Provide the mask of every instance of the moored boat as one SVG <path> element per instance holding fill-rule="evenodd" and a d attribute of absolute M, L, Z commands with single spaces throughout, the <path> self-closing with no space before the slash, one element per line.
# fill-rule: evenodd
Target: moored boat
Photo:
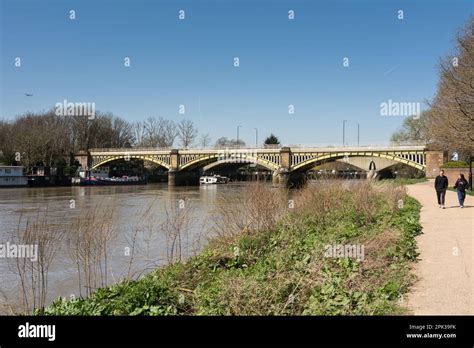
<path fill-rule="evenodd" d="M 229 182 L 229 178 L 224 176 L 216 175 L 212 175 L 214 176 L 201 176 L 200 179 L 200 183 L 201 185 L 218 184 L 225 184 Z"/>
<path fill-rule="evenodd" d="M 96 186 L 119 185 L 142 185 L 147 183 L 145 180 L 136 176 L 125 176 L 121 177 L 101 178 L 92 177 L 80 178 L 76 178 L 73 180 L 73 184 L 83 186 Z"/>
<path fill-rule="evenodd" d="M 142 185 L 147 183 L 146 179 L 141 177 L 135 176 L 108 177 L 108 170 L 104 169 L 86 170 L 80 169 L 77 174 L 75 178 L 72 179 L 72 185 L 89 186 L 95 186 L 118 185 Z"/>

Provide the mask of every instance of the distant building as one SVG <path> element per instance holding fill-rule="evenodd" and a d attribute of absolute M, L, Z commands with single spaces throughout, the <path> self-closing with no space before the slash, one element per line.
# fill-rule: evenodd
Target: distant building
<path fill-rule="evenodd" d="M 23 166 L 12 166 L 0 165 L 0 187 L 27 186 L 28 181 L 26 176 L 23 175 Z"/>

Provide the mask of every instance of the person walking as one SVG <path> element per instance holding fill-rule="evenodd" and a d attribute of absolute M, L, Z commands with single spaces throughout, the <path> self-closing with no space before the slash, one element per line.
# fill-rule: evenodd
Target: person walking
<path fill-rule="evenodd" d="M 445 207 L 445 199 L 446 191 L 448 187 L 448 179 L 444 174 L 444 170 L 440 170 L 439 174 L 435 179 L 434 187 L 435 187 L 439 207 L 444 209 Z"/>
<path fill-rule="evenodd" d="M 457 191 L 458 200 L 460 205 L 460 208 L 464 208 L 464 203 L 466 195 L 466 190 L 468 186 L 468 183 L 464 176 L 464 174 L 460 173 L 458 178 L 454 186 L 454 187 Z"/>

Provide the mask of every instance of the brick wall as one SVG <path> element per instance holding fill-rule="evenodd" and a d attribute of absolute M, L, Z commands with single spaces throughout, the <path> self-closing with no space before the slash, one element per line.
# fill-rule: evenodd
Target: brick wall
<path fill-rule="evenodd" d="M 469 169 L 468 167 L 466 168 L 442 168 L 445 172 L 445 177 L 446 175 L 448 179 L 449 187 L 452 188 L 453 187 L 460 173 L 463 173 L 467 181 L 469 180 Z"/>
<path fill-rule="evenodd" d="M 426 177 L 429 178 L 433 178 L 437 176 L 441 167 L 446 160 L 446 153 L 442 151 L 427 151 L 426 154 Z"/>

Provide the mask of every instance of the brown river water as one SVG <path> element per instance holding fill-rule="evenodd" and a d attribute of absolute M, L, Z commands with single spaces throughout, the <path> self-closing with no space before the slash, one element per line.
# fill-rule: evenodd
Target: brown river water
<path fill-rule="evenodd" d="M 212 234 L 209 221 L 216 204 L 222 204 L 221 196 L 226 203 L 244 192 L 245 184 L 237 184 L 184 187 L 169 187 L 165 184 L 149 184 L 136 186 L 68 187 L 22 188 L 0 189 L 0 244 L 14 243 L 21 229 L 29 223 L 43 219 L 50 225 L 59 226 L 60 230 L 73 237 L 77 230 L 75 222 L 85 211 L 92 212 L 97 211 L 98 221 L 104 212 L 113 210 L 110 222 L 113 232 L 107 246 L 107 283 L 114 283 L 131 274 L 135 277 L 141 273 L 148 272 L 157 266 L 168 263 L 170 247 L 164 232 L 159 226 L 168 220 L 166 211 L 179 204 L 190 204 L 189 223 L 182 240 L 181 251 L 184 258 L 199 252 Z M 66 238 L 62 238 L 52 261 L 48 277 L 47 304 L 59 296 L 70 298 L 81 296 L 80 291 L 77 266 L 72 255 L 70 244 Z M 0 314 L 8 314 L 7 303 L 16 306 L 20 301 L 21 285 L 16 266 L 17 259 L 10 257 L 0 257 Z M 133 231 L 141 224 L 148 226 L 139 232 L 133 244 Z M 131 244 L 135 246 L 132 265 L 129 272 Z M 144 212 L 151 206 L 146 216 L 147 224 L 143 224 Z"/>

